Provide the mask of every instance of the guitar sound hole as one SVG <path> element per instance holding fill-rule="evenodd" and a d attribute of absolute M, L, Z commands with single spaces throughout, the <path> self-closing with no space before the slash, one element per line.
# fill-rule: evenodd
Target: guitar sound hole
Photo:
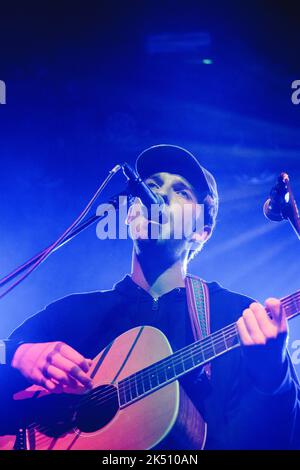
<path fill-rule="evenodd" d="M 117 391 L 114 385 L 104 385 L 94 389 L 83 398 L 82 402 L 78 404 L 78 406 L 75 421 L 79 430 L 85 432 L 94 432 L 100 429 L 111 421 L 119 409 Z"/>

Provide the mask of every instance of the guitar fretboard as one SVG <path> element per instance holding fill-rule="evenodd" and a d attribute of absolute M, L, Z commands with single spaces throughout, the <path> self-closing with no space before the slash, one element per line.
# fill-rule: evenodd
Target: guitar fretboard
<path fill-rule="evenodd" d="M 202 366 L 228 351 L 240 345 L 236 323 L 233 323 L 211 334 L 205 338 L 181 349 L 164 359 L 141 370 L 118 382 L 118 390 L 120 407 L 123 408 L 158 389 L 177 379 L 196 368 Z M 281 303 L 285 310 L 286 316 L 289 320 L 300 313 L 300 290 L 296 293 L 281 299 Z"/>

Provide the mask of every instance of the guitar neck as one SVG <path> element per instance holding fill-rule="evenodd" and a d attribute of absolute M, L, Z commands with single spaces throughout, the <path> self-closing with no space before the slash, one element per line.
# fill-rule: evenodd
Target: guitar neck
<path fill-rule="evenodd" d="M 164 359 L 141 370 L 120 381 L 117 385 L 119 398 L 120 407 L 124 408 L 141 398 L 157 390 L 197 368 L 202 366 L 219 356 L 239 346 L 240 342 L 236 323 L 233 323 L 209 335 L 203 339 L 195 342 L 177 351 Z M 300 313 L 300 291 L 297 292 L 281 299 L 281 303 L 285 310 L 286 316 L 288 320 L 296 316 Z"/>

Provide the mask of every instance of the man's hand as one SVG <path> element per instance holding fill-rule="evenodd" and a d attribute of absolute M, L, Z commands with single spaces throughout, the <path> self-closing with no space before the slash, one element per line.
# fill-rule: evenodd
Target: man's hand
<path fill-rule="evenodd" d="M 261 304 L 254 302 L 248 308 L 244 310 L 242 315 L 237 322 L 237 326 L 243 349 L 244 355 L 248 369 L 252 378 L 257 386 L 264 391 L 270 391 L 274 390 L 279 386 L 284 377 L 284 364 L 286 356 L 287 322 L 284 310 L 279 299 L 270 298 L 265 301 L 265 309 Z"/>
<path fill-rule="evenodd" d="M 47 343 L 25 343 L 19 346 L 14 355 L 11 365 L 18 370 L 31 382 L 37 385 L 41 385 L 49 391 L 56 393 L 66 392 L 71 393 L 82 393 L 92 387 L 92 382 L 87 373 L 89 371 L 92 361 L 83 357 L 82 355 L 66 344 L 61 342 L 49 342 Z"/>

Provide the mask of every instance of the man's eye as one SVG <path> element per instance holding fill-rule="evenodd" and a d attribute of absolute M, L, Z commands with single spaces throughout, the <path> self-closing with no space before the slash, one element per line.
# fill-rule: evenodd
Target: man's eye
<path fill-rule="evenodd" d="M 187 199 L 192 200 L 192 197 L 189 191 L 185 190 L 178 190 L 180 191 L 176 191 L 176 193 L 182 196 Z"/>
<path fill-rule="evenodd" d="M 159 188 L 158 184 L 157 184 L 153 182 L 149 182 L 148 184 L 147 182 L 147 186 L 151 188 Z"/>

